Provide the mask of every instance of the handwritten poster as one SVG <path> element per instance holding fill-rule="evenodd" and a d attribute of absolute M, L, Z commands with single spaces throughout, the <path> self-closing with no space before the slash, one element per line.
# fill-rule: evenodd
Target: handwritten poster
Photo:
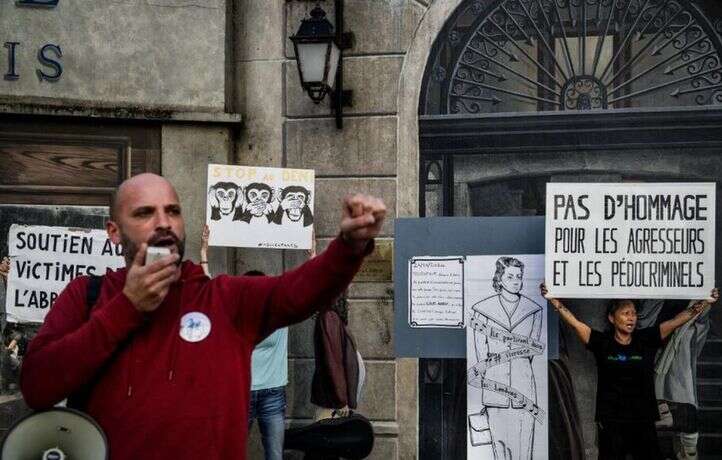
<path fill-rule="evenodd" d="M 208 187 L 206 224 L 210 227 L 209 245 L 216 246 L 273 248 L 284 249 L 310 249 L 314 218 L 314 187 L 315 175 L 313 170 L 256 167 L 232 165 L 209 164 L 207 182 Z"/>
<path fill-rule="evenodd" d="M 409 323 L 411 327 L 435 327 L 464 328 L 464 257 L 413 257 L 409 262 Z"/>
<path fill-rule="evenodd" d="M 41 226 L 28 226 L 15 224 L 10 227 L 8 238 L 9 255 L 11 262 L 6 298 L 6 309 L 8 321 L 13 322 L 42 323 L 48 311 L 59 294 L 72 279 L 84 275 L 104 275 L 107 269 L 117 269 L 126 266 L 121 247 L 112 243 L 104 230 Z"/>
<path fill-rule="evenodd" d="M 551 296 L 562 298 L 707 298 L 715 283 L 714 259 L 715 251 L 715 183 L 548 183 L 547 188 L 546 213 L 546 246 L 545 279 Z"/>

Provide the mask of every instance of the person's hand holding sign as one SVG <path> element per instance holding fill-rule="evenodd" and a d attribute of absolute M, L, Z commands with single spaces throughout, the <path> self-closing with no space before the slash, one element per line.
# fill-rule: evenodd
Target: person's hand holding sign
<path fill-rule="evenodd" d="M 385 205 L 381 199 L 372 196 L 361 194 L 357 194 L 344 197 L 342 208 L 342 217 L 340 225 L 342 239 L 353 246 L 359 253 L 365 250 L 369 241 L 376 237 L 380 232 L 387 210 Z"/>
<path fill-rule="evenodd" d="M 705 300 L 710 304 L 716 303 L 719 298 L 719 292 L 718 288 L 714 288 L 711 292 L 711 297 L 707 299 Z"/>
<path fill-rule="evenodd" d="M 541 283 L 540 287 L 540 291 L 541 295 L 551 303 L 555 310 L 555 311 L 559 312 L 560 310 L 565 308 L 562 302 L 558 299 L 550 296 L 546 287 L 545 283 Z"/>
<path fill-rule="evenodd" d="M 692 305 L 690 308 L 692 314 L 695 315 L 704 309 L 705 307 L 710 306 L 716 302 L 719 298 L 719 290 L 715 287 L 711 292 L 709 298 L 699 301 Z"/>
<path fill-rule="evenodd" d="M 0 263 L 0 276 L 2 279 L 3 283 L 7 284 L 7 278 L 9 274 L 10 268 L 10 259 L 6 256 L 5 256 Z"/>

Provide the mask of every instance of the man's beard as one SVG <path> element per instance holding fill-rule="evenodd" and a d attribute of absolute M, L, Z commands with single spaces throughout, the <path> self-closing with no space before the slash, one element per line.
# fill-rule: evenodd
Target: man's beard
<path fill-rule="evenodd" d="M 180 266 L 184 256 L 185 246 L 185 239 L 180 239 L 170 230 L 168 231 L 157 231 L 151 236 L 147 242 L 148 246 L 153 246 L 156 242 L 169 237 L 173 239 L 180 257 L 176 264 Z M 131 266 L 139 250 L 139 247 L 127 237 L 121 229 L 120 234 L 124 257 L 128 266 Z"/>

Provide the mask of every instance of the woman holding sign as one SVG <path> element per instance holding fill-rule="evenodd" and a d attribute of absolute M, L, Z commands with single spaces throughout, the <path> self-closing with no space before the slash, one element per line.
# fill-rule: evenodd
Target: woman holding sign
<path fill-rule="evenodd" d="M 605 333 L 592 329 L 573 315 L 559 299 L 548 297 L 546 286 L 541 284 L 541 294 L 548 299 L 560 316 L 575 332 L 579 338 L 595 356 L 598 370 L 596 414 L 598 429 L 599 459 L 604 460 L 626 459 L 626 454 L 631 454 L 635 460 L 661 459 L 655 426 L 658 414 L 654 383 L 654 372 L 655 356 L 662 343 L 673 331 L 693 318 L 703 309 L 717 301 L 719 294 L 717 289 L 712 290 L 710 299 L 697 302 L 671 319 L 653 327 L 637 329 L 637 310 L 633 301 L 622 299 L 614 300 L 608 308 L 607 317 L 611 327 L 609 332 Z"/>

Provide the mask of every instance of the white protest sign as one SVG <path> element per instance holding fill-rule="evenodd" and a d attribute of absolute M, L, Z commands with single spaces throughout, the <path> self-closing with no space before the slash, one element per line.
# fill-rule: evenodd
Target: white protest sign
<path fill-rule="evenodd" d="M 105 275 L 107 268 L 116 269 L 126 266 L 121 247 L 110 242 L 104 230 L 41 226 L 29 226 L 12 224 L 8 236 L 8 245 L 11 262 L 6 298 L 6 311 L 9 322 L 21 322 L 42 323 L 49 309 L 59 294 L 72 279 L 84 275 Z"/>
<path fill-rule="evenodd" d="M 207 184 L 208 188 L 206 221 L 210 230 L 209 244 L 215 246 L 248 247 L 290 249 L 310 249 L 314 216 L 314 188 L 315 174 L 313 170 L 255 167 L 245 166 L 210 164 L 208 168 Z"/>
<path fill-rule="evenodd" d="M 707 298 L 715 284 L 714 262 L 715 248 L 715 183 L 710 183 L 547 183 L 545 280 L 551 296 L 562 298 Z"/>
<path fill-rule="evenodd" d="M 415 257 L 409 260 L 409 325 L 414 328 L 431 327 L 464 328 L 464 257 Z"/>

